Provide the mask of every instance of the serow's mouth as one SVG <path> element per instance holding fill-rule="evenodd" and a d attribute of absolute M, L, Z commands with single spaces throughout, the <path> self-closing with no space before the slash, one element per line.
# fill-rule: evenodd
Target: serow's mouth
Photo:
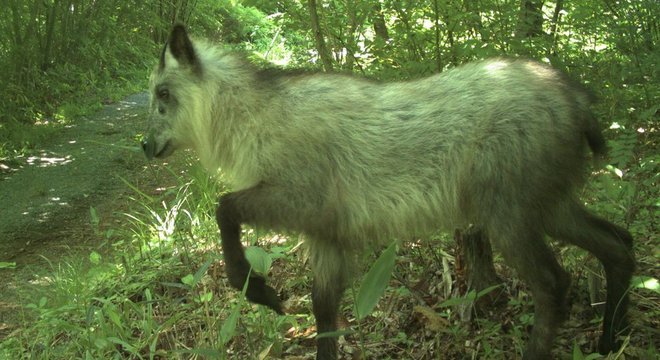
<path fill-rule="evenodd" d="M 174 147 L 170 139 L 163 146 L 159 148 L 156 142 L 152 140 L 143 140 L 141 145 L 146 156 L 150 160 L 154 158 L 163 158 L 168 156 L 174 151 Z"/>

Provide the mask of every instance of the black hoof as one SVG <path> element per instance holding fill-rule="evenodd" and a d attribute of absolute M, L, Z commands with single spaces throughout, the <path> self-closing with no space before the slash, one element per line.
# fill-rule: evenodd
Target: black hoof
<path fill-rule="evenodd" d="M 622 344 L 620 341 L 615 341 L 608 339 L 601 339 L 599 342 L 598 348 L 598 352 L 602 355 L 606 355 L 610 353 L 614 353 L 618 351 L 620 348 Z"/>
<path fill-rule="evenodd" d="M 264 278 L 251 276 L 249 279 L 248 287 L 246 292 L 246 296 L 249 301 L 266 306 L 270 308 L 280 315 L 284 315 L 279 297 L 275 289 L 265 284 Z"/>

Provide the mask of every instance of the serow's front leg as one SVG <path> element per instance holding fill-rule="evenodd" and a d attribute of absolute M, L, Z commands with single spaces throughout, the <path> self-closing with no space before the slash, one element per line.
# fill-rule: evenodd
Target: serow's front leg
<path fill-rule="evenodd" d="M 247 285 L 246 296 L 249 301 L 269 307 L 279 314 L 284 314 L 279 297 L 276 290 L 266 284 L 264 278 L 250 271 L 250 265 L 245 256 L 244 250 L 240 241 L 241 223 L 246 220 L 247 216 L 240 211 L 241 208 L 238 203 L 241 197 L 241 192 L 227 194 L 221 197 L 219 205 L 216 212 L 216 218 L 221 234 L 221 242 L 224 255 L 225 267 L 230 284 L 235 288 L 242 292 L 247 280 Z"/>

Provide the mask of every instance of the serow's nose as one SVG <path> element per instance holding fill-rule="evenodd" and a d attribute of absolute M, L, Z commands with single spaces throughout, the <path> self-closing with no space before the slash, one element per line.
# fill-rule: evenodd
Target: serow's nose
<path fill-rule="evenodd" d="M 141 141 L 141 146 L 147 158 L 147 159 L 151 160 L 154 156 L 154 145 L 153 147 L 154 142 L 152 140 L 151 142 L 146 139 L 145 139 Z"/>

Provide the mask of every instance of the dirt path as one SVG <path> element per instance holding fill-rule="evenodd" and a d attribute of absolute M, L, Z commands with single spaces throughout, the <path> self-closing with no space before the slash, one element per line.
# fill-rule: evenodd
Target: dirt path
<path fill-rule="evenodd" d="M 93 206 L 102 222 L 116 221 L 119 201 L 131 192 L 119 176 L 131 180 L 144 171 L 147 163 L 136 142 L 135 134 L 144 130 L 148 97 L 145 93 L 130 96 L 121 102 L 105 106 L 98 114 L 78 119 L 74 123 L 51 135 L 38 149 L 34 156 L 19 160 L 21 164 L 10 169 L 5 166 L 0 174 L 0 262 L 16 262 L 16 269 L 0 269 L 0 340 L 15 328 L 16 291 L 38 273 L 50 269 L 49 262 L 56 265 L 63 256 L 78 253 L 88 255 L 90 249 L 103 247 L 103 237 L 96 234 L 89 208 Z"/>

